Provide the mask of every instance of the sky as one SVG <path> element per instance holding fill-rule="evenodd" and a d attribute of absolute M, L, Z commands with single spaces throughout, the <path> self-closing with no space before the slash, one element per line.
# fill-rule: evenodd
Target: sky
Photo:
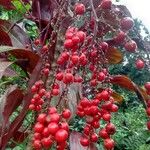
<path fill-rule="evenodd" d="M 143 23 L 148 29 L 150 32 L 150 0 L 120 0 L 119 5 L 120 3 L 126 5 L 127 7 L 130 11 L 133 17 L 133 18 L 137 18 L 141 20 Z"/>

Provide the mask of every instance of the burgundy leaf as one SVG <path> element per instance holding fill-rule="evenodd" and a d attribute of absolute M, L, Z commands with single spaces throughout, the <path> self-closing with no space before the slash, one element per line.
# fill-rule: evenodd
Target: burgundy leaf
<path fill-rule="evenodd" d="M 4 74 L 6 70 L 13 62 L 11 62 L 4 60 L 0 59 L 0 80 Z"/>
<path fill-rule="evenodd" d="M 30 104 L 30 101 L 33 95 L 31 92 L 31 88 L 34 83 L 38 80 L 40 76 L 40 72 L 42 67 L 42 60 L 41 58 L 33 71 L 31 75 L 31 78 L 29 82 L 29 86 L 27 92 L 28 94 L 25 95 L 23 99 L 24 103 L 23 104 L 23 108 L 20 113 L 16 118 L 11 124 L 8 130 L 4 136 L 3 135 L 2 140 L 0 144 L 0 148 L 1 150 L 5 150 L 5 148 L 7 144 L 11 137 L 15 136 L 14 135 L 20 127 L 22 124 L 22 122 L 27 112 L 28 108 Z"/>
<path fill-rule="evenodd" d="M 26 33 L 18 24 L 9 22 L 8 21 L 0 20 L 0 26 L 3 30 L 3 31 L 7 32 L 8 35 L 11 40 L 12 45 L 11 43 L 10 45 L 10 42 L 5 44 L 6 43 L 2 44 L 0 45 L 7 45 L 11 46 L 13 45 L 14 47 L 25 48 L 27 44 L 28 45 L 30 44 L 30 40 L 27 34 Z"/>
<path fill-rule="evenodd" d="M 80 139 L 82 135 L 81 133 L 77 132 L 72 132 L 70 135 L 69 141 L 70 145 L 70 150 L 97 150 L 96 146 L 93 144 L 92 144 L 88 147 L 83 147 L 80 143 Z"/>
<path fill-rule="evenodd" d="M 9 36 L 0 26 L 0 45 L 5 45 L 12 46 L 11 38 Z"/>
<path fill-rule="evenodd" d="M 9 10 L 12 9 L 14 9 L 15 8 L 11 1 L 13 0 L 0 0 L 0 5 L 1 5 L 5 8 Z"/>

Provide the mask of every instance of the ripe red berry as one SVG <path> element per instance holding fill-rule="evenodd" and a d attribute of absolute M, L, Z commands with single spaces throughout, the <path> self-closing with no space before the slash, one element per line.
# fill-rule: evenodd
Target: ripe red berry
<path fill-rule="evenodd" d="M 48 129 L 50 134 L 54 135 L 59 129 L 58 123 L 54 122 L 52 122 L 48 124 Z"/>
<path fill-rule="evenodd" d="M 36 108 L 34 104 L 30 104 L 29 106 L 29 110 L 35 110 L 35 108 Z"/>
<path fill-rule="evenodd" d="M 46 45 L 44 45 L 41 50 L 43 54 L 44 53 L 48 51 L 48 46 Z"/>
<path fill-rule="evenodd" d="M 78 31 L 76 34 L 79 38 L 81 43 L 84 42 L 85 38 L 86 38 L 86 34 L 82 31 Z"/>
<path fill-rule="evenodd" d="M 106 77 L 104 73 L 102 72 L 100 72 L 97 77 L 98 81 L 103 81 L 105 78 Z"/>
<path fill-rule="evenodd" d="M 146 109 L 146 112 L 149 117 L 150 115 L 150 107 Z"/>
<path fill-rule="evenodd" d="M 71 58 L 71 60 L 74 65 L 78 64 L 79 60 L 79 57 L 77 55 L 73 55 Z"/>
<path fill-rule="evenodd" d="M 41 141 L 39 140 L 34 140 L 33 145 L 34 148 L 37 149 L 41 149 L 42 148 Z"/>
<path fill-rule="evenodd" d="M 57 113 L 57 111 L 56 107 L 50 107 L 48 110 L 48 114 L 52 114 Z"/>
<path fill-rule="evenodd" d="M 44 113 L 42 113 L 38 115 L 37 121 L 43 124 L 45 123 L 46 119 L 46 114 Z"/>
<path fill-rule="evenodd" d="M 33 85 L 31 89 L 31 92 L 34 93 L 38 91 L 38 90 L 37 86 Z"/>
<path fill-rule="evenodd" d="M 102 0 L 100 7 L 103 9 L 111 9 L 112 4 L 112 0 Z"/>
<path fill-rule="evenodd" d="M 97 86 L 98 83 L 96 79 L 94 79 L 90 81 L 90 85 L 93 86 Z"/>
<path fill-rule="evenodd" d="M 60 115 L 58 113 L 54 113 L 50 115 L 50 122 L 54 122 L 58 123 L 60 120 Z"/>
<path fill-rule="evenodd" d="M 111 119 L 111 115 L 109 113 L 105 113 L 105 115 L 104 113 L 102 117 L 104 121 L 110 121 Z"/>
<path fill-rule="evenodd" d="M 52 90 L 52 95 L 57 96 L 59 95 L 60 90 L 55 88 L 55 89 Z"/>
<path fill-rule="evenodd" d="M 108 43 L 104 42 L 103 41 L 100 45 L 103 51 L 106 52 L 108 48 Z"/>
<path fill-rule="evenodd" d="M 114 140 L 112 139 L 105 139 L 104 142 L 104 146 L 106 149 L 107 150 L 112 150 L 114 148 L 115 144 Z"/>
<path fill-rule="evenodd" d="M 74 78 L 72 74 L 71 73 L 67 73 L 64 75 L 63 82 L 67 84 L 73 82 Z"/>
<path fill-rule="evenodd" d="M 71 39 L 66 39 L 64 43 L 64 47 L 68 49 L 72 48 L 73 47 L 73 43 Z"/>
<path fill-rule="evenodd" d="M 43 146 L 43 147 L 48 148 L 50 148 L 52 146 L 53 142 L 50 137 L 46 138 L 43 138 L 41 142 Z"/>
<path fill-rule="evenodd" d="M 56 79 L 60 81 L 63 79 L 63 73 L 61 72 L 56 74 Z"/>
<path fill-rule="evenodd" d="M 56 133 L 55 135 L 55 139 L 58 143 L 66 141 L 68 137 L 68 132 L 67 131 L 63 129 L 59 129 Z"/>
<path fill-rule="evenodd" d="M 86 9 L 85 8 L 84 4 L 80 3 L 76 3 L 78 4 L 75 4 L 75 9 L 74 9 L 76 14 L 79 15 L 83 15 L 84 14 Z"/>
<path fill-rule="evenodd" d="M 148 83 L 144 83 L 146 84 L 144 86 L 146 90 L 150 91 L 150 82 L 146 82 Z"/>
<path fill-rule="evenodd" d="M 34 139 L 36 139 L 41 140 L 42 136 L 40 133 L 35 132 L 34 135 Z"/>
<path fill-rule="evenodd" d="M 37 38 L 34 42 L 34 43 L 37 47 L 40 43 L 40 40 L 38 39 Z"/>
<path fill-rule="evenodd" d="M 69 126 L 67 122 L 62 122 L 61 121 L 60 128 L 66 130 L 68 133 L 69 129 Z"/>
<path fill-rule="evenodd" d="M 80 142 L 81 145 L 85 147 L 89 146 L 90 143 L 88 138 L 86 137 L 81 137 Z"/>
<path fill-rule="evenodd" d="M 66 32 L 65 37 L 67 39 L 72 39 L 73 35 L 73 33 L 71 32 Z"/>
<path fill-rule="evenodd" d="M 76 45 L 80 43 L 80 38 L 79 37 L 75 35 L 75 36 L 72 37 L 73 46 L 74 45 Z"/>
<path fill-rule="evenodd" d="M 113 123 L 109 123 L 106 125 L 106 129 L 107 133 L 112 135 L 116 132 L 116 128 L 114 124 Z"/>
<path fill-rule="evenodd" d="M 138 59 L 135 64 L 137 69 L 141 69 L 144 68 L 145 64 L 143 60 L 139 59 Z"/>
<path fill-rule="evenodd" d="M 109 134 L 107 132 L 105 128 L 99 131 L 99 136 L 104 139 L 105 139 L 109 138 Z"/>
<path fill-rule="evenodd" d="M 45 127 L 42 133 L 42 134 L 44 137 L 48 137 L 50 134 L 49 129 L 46 127 Z"/>
<path fill-rule="evenodd" d="M 46 92 L 47 91 L 43 88 L 41 89 L 40 89 L 39 93 L 38 93 L 40 97 L 44 96 Z"/>
<path fill-rule="evenodd" d="M 42 133 L 44 129 L 44 125 L 38 122 L 38 123 L 35 124 L 34 128 L 34 132 Z"/>
<path fill-rule="evenodd" d="M 111 106 L 111 112 L 117 112 L 118 110 L 118 106 L 114 104 Z"/>
<path fill-rule="evenodd" d="M 98 135 L 95 133 L 93 133 L 90 138 L 91 142 L 97 142 L 98 140 Z"/>
<path fill-rule="evenodd" d="M 122 19 L 120 23 L 122 29 L 127 30 L 131 29 L 133 27 L 134 23 L 133 19 L 129 17 L 126 17 Z"/>
<path fill-rule="evenodd" d="M 62 117 L 66 119 L 69 119 L 71 116 L 71 111 L 69 109 L 65 109 L 62 113 Z"/>
<path fill-rule="evenodd" d="M 126 43 L 125 44 L 124 46 L 127 51 L 131 52 L 135 52 L 135 51 L 137 47 L 137 45 L 135 41 L 132 40 Z"/>
<path fill-rule="evenodd" d="M 43 70 L 43 74 L 46 76 L 48 76 L 50 71 L 48 68 L 44 68 Z"/>
<path fill-rule="evenodd" d="M 126 37 L 126 33 L 122 31 L 120 31 L 116 36 L 114 39 L 114 41 L 118 44 L 119 44 L 123 43 Z"/>
<path fill-rule="evenodd" d="M 105 100 L 105 101 L 109 100 L 110 96 L 109 92 L 106 90 L 105 90 L 101 92 L 101 99 Z"/>

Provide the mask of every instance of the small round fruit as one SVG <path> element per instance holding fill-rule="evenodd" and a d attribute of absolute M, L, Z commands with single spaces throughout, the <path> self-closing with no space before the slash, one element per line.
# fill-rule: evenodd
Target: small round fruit
<path fill-rule="evenodd" d="M 110 138 L 109 137 L 109 136 L 105 128 L 99 131 L 99 136 L 104 139 Z"/>
<path fill-rule="evenodd" d="M 76 4 L 74 9 L 76 14 L 79 15 L 83 15 L 84 14 L 86 9 L 85 8 L 84 4 L 80 3 L 78 3 Z"/>
<path fill-rule="evenodd" d="M 106 126 L 106 132 L 111 135 L 112 135 L 116 132 L 116 128 L 114 124 L 112 123 L 108 123 Z"/>
<path fill-rule="evenodd" d="M 73 47 L 73 43 L 71 39 L 66 39 L 64 43 L 64 47 L 68 49 L 72 48 Z"/>
<path fill-rule="evenodd" d="M 150 107 L 146 109 L 146 112 L 149 117 L 150 115 Z"/>
<path fill-rule="evenodd" d="M 97 142 L 98 140 L 98 135 L 95 133 L 93 133 L 90 138 L 91 142 Z"/>
<path fill-rule="evenodd" d="M 143 69 L 145 65 L 144 61 L 140 59 L 138 59 L 135 64 L 137 69 Z"/>
<path fill-rule="evenodd" d="M 144 86 L 146 90 L 150 91 L 150 82 L 146 82 L 148 83 L 144 83 L 146 84 Z"/>
<path fill-rule="evenodd" d="M 48 148 L 50 148 L 52 146 L 53 142 L 50 137 L 46 138 L 43 138 L 41 142 L 43 146 L 43 147 Z"/>
<path fill-rule="evenodd" d="M 67 131 L 63 129 L 60 129 L 56 132 L 55 136 L 55 140 L 59 143 L 66 141 L 68 137 L 68 132 Z"/>
<path fill-rule="evenodd" d="M 147 124 L 147 129 L 150 130 L 150 121 L 148 121 Z"/>
<path fill-rule="evenodd" d="M 135 52 L 137 47 L 137 45 L 135 41 L 132 40 L 126 43 L 125 44 L 124 46 L 127 51 L 131 52 Z"/>
<path fill-rule="evenodd" d="M 36 149 L 41 149 L 42 148 L 41 141 L 39 140 L 34 140 L 33 143 L 33 147 Z"/>
<path fill-rule="evenodd" d="M 66 119 L 69 119 L 71 116 L 71 111 L 69 109 L 65 109 L 62 114 L 62 117 Z"/>
<path fill-rule="evenodd" d="M 34 128 L 34 132 L 42 133 L 44 129 L 44 125 L 38 122 L 38 123 L 35 124 Z"/>
<path fill-rule="evenodd" d="M 90 143 L 88 138 L 84 137 L 81 137 L 80 142 L 81 145 L 85 147 L 89 146 Z"/>
<path fill-rule="evenodd" d="M 122 19 L 120 23 L 122 29 L 127 30 L 131 29 L 133 27 L 134 23 L 133 19 L 129 17 L 126 17 Z"/>
<path fill-rule="evenodd" d="M 110 121 L 111 119 L 111 114 L 107 113 L 105 113 L 105 115 L 104 113 L 102 117 L 104 121 Z"/>
<path fill-rule="evenodd" d="M 105 139 L 104 142 L 104 146 L 106 149 L 107 150 L 112 150 L 114 148 L 115 144 L 114 140 L 112 139 Z"/>
<path fill-rule="evenodd" d="M 111 9 L 112 4 L 112 0 L 102 0 L 100 7 L 103 9 Z"/>
<path fill-rule="evenodd" d="M 59 127 L 57 123 L 53 122 L 52 122 L 48 124 L 48 129 L 50 134 L 54 135 L 59 129 Z"/>
<path fill-rule="evenodd" d="M 39 113 L 39 117 L 38 115 L 37 121 L 43 124 L 46 120 L 46 114 L 45 113 L 41 113 L 40 115 Z"/>

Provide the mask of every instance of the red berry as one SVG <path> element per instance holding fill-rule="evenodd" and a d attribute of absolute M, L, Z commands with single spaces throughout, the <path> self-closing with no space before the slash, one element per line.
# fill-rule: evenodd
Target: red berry
<path fill-rule="evenodd" d="M 68 133 L 69 129 L 69 126 L 67 122 L 62 122 L 61 121 L 60 128 L 66 130 Z"/>
<path fill-rule="evenodd" d="M 103 81 L 105 78 L 106 77 L 104 73 L 102 72 L 101 71 L 98 75 L 97 79 L 99 80 L 97 81 Z"/>
<path fill-rule="evenodd" d="M 59 95 L 60 90 L 58 89 L 53 89 L 52 91 L 52 95 L 57 96 Z"/>
<path fill-rule="evenodd" d="M 43 147 L 48 148 L 50 148 L 52 146 L 53 142 L 50 137 L 46 138 L 43 138 L 41 142 L 42 142 Z"/>
<path fill-rule="evenodd" d="M 44 129 L 44 125 L 38 122 L 38 123 L 35 124 L 34 128 L 34 132 L 42 133 Z"/>
<path fill-rule="evenodd" d="M 109 113 L 105 113 L 102 117 L 104 121 L 110 121 L 111 119 L 111 115 Z"/>
<path fill-rule="evenodd" d="M 114 39 L 114 41 L 118 44 L 119 44 L 123 43 L 126 37 L 126 33 L 122 31 L 120 31 L 116 36 Z"/>
<path fill-rule="evenodd" d="M 60 120 L 60 115 L 58 113 L 54 113 L 50 115 L 50 122 L 54 122 L 58 123 Z"/>
<path fill-rule="evenodd" d="M 48 124 L 48 129 L 50 134 L 54 135 L 59 129 L 58 123 L 54 122 L 52 122 Z"/>
<path fill-rule="evenodd" d="M 42 136 L 40 133 L 35 132 L 34 135 L 34 139 L 36 139 L 41 140 Z"/>
<path fill-rule="evenodd" d="M 138 59 L 135 64 L 137 69 L 141 69 L 144 68 L 145 64 L 143 61 L 144 60 Z"/>
<path fill-rule="evenodd" d="M 45 124 L 46 118 L 46 114 L 44 113 L 42 113 L 38 115 L 37 121 L 43 124 L 44 122 Z"/>
<path fill-rule="evenodd" d="M 79 60 L 79 57 L 77 55 L 73 55 L 71 58 L 71 60 L 74 65 L 78 64 Z"/>
<path fill-rule="evenodd" d="M 76 14 L 79 15 L 83 15 L 85 12 L 85 8 L 84 4 L 80 3 L 76 3 L 78 4 L 75 4 L 75 9 L 74 9 Z"/>
<path fill-rule="evenodd" d="M 71 111 L 69 109 L 65 109 L 62 114 L 62 117 L 66 119 L 69 119 L 71 116 Z"/>
<path fill-rule="evenodd" d="M 106 52 L 108 48 L 108 43 L 104 42 L 103 41 L 100 45 L 103 51 Z"/>
<path fill-rule="evenodd" d="M 101 92 L 101 99 L 105 100 L 105 101 L 109 100 L 110 96 L 109 92 L 105 90 Z"/>
<path fill-rule="evenodd" d="M 67 84 L 73 82 L 74 78 L 72 74 L 71 73 L 67 73 L 64 75 L 63 82 Z"/>
<path fill-rule="evenodd" d="M 74 45 L 76 45 L 80 43 L 80 38 L 79 37 L 75 35 L 75 36 L 72 37 L 73 46 Z"/>
<path fill-rule="evenodd" d="M 114 104 L 111 106 L 111 112 L 117 112 L 118 110 L 118 106 Z"/>
<path fill-rule="evenodd" d="M 106 126 L 106 129 L 107 133 L 112 135 L 116 132 L 116 128 L 114 124 L 110 123 L 109 122 Z"/>
<path fill-rule="evenodd" d="M 41 50 L 43 53 L 47 52 L 48 50 L 48 46 L 46 45 L 45 44 Z"/>
<path fill-rule="evenodd" d="M 80 141 L 81 145 L 85 147 L 89 146 L 90 143 L 88 138 L 84 137 L 81 137 Z"/>
<path fill-rule="evenodd" d="M 86 38 L 86 34 L 82 31 L 79 31 L 75 34 L 79 37 L 80 41 L 80 42 L 84 42 L 85 38 Z"/>
<path fill-rule="evenodd" d="M 146 109 L 146 112 L 149 117 L 150 115 L 150 107 Z"/>
<path fill-rule="evenodd" d="M 131 29 L 133 27 L 134 23 L 133 19 L 129 17 L 126 17 L 122 19 L 120 23 L 122 29 L 127 30 Z"/>
<path fill-rule="evenodd" d="M 109 136 L 105 128 L 99 131 L 99 136 L 104 139 L 110 138 L 109 137 Z"/>
<path fill-rule="evenodd" d="M 48 113 L 51 114 L 57 113 L 57 111 L 56 107 L 51 107 L 48 109 Z"/>
<path fill-rule="evenodd" d="M 131 52 L 135 52 L 135 51 L 137 47 L 137 45 L 135 41 L 132 40 L 126 43 L 125 44 L 124 46 L 127 51 Z"/>
<path fill-rule="evenodd" d="M 66 39 L 64 43 L 64 47 L 68 49 L 72 48 L 73 47 L 73 43 L 71 39 Z"/>
<path fill-rule="evenodd" d="M 93 133 L 90 138 L 91 142 L 97 142 L 98 140 L 98 135 L 95 133 Z"/>
<path fill-rule="evenodd" d="M 41 89 L 40 89 L 39 93 L 38 93 L 40 97 L 44 96 L 46 92 L 47 91 L 43 88 Z"/>
<path fill-rule="evenodd" d="M 74 34 L 70 32 L 66 32 L 65 37 L 67 39 L 72 39 L 73 35 Z"/>
<path fill-rule="evenodd" d="M 37 38 L 34 42 L 34 43 L 36 46 L 40 44 L 40 40 L 38 39 Z"/>
<path fill-rule="evenodd" d="M 83 108 L 90 106 L 90 101 L 86 98 L 85 97 L 81 99 L 80 104 Z"/>
<path fill-rule="evenodd" d="M 58 143 L 66 141 L 68 137 L 68 132 L 67 131 L 63 129 L 59 129 L 56 133 L 55 135 L 55 139 Z"/>
<path fill-rule="evenodd" d="M 30 104 L 29 107 L 30 110 L 35 110 L 35 108 L 36 108 L 34 104 Z"/>
<path fill-rule="evenodd" d="M 150 91 L 150 82 L 147 82 L 144 86 L 146 90 Z"/>
<path fill-rule="evenodd" d="M 33 145 L 34 148 L 37 149 L 41 149 L 42 148 L 41 141 L 39 140 L 34 140 Z"/>
<path fill-rule="evenodd" d="M 94 79 L 90 81 L 90 85 L 93 86 L 97 86 L 98 83 L 96 79 Z"/>
<path fill-rule="evenodd" d="M 48 68 L 45 68 L 44 70 L 43 68 L 43 72 L 45 76 L 48 76 L 50 71 Z"/>
<path fill-rule="evenodd" d="M 49 129 L 46 127 L 45 127 L 42 133 L 42 134 L 44 137 L 48 137 L 50 134 Z"/>
<path fill-rule="evenodd" d="M 112 1 L 110 0 L 102 0 L 100 7 L 103 9 L 111 9 L 112 3 Z"/>
<path fill-rule="evenodd" d="M 104 142 L 104 146 L 106 149 L 107 150 L 112 150 L 114 148 L 115 144 L 114 140 L 112 139 L 105 139 Z"/>
<path fill-rule="evenodd" d="M 38 89 L 34 84 L 31 89 L 31 92 L 34 93 L 38 91 Z"/>

